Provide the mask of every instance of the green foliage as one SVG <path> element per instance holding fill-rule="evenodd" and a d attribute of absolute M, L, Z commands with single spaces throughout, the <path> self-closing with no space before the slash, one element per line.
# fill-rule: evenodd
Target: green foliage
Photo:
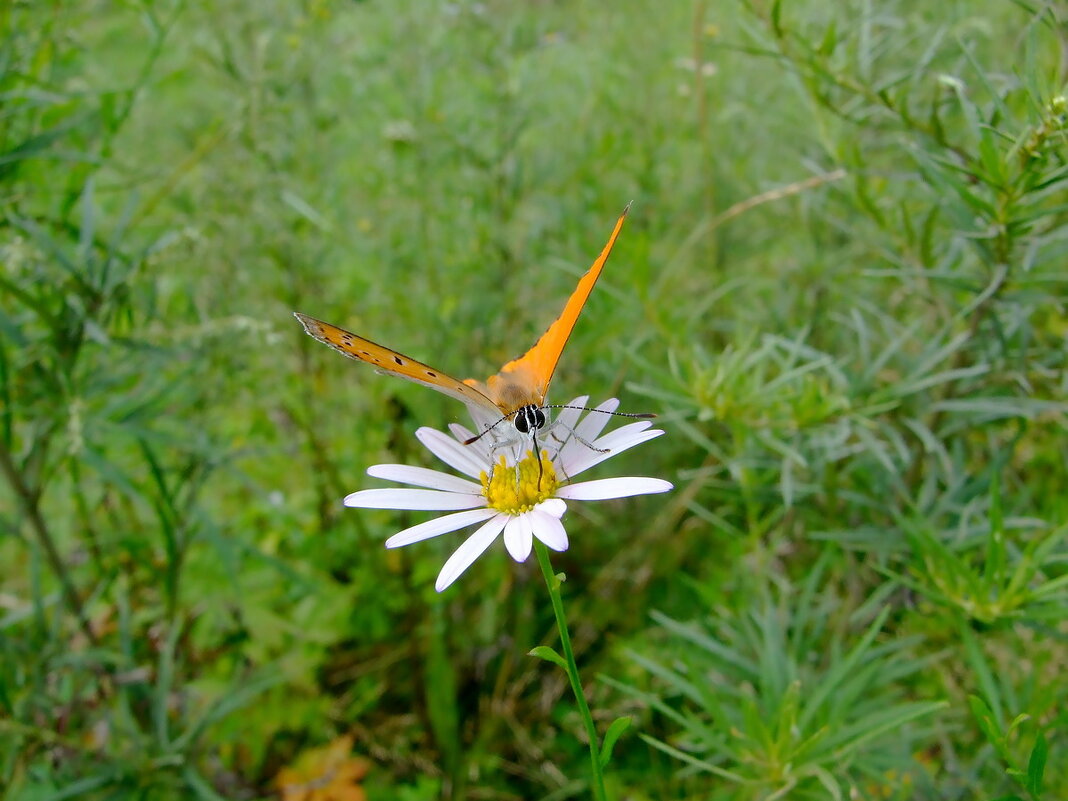
<path fill-rule="evenodd" d="M 1002 731 L 992 712 L 982 699 L 973 695 L 969 699 L 974 717 L 983 733 L 1007 766 L 1006 773 L 1016 779 L 1031 799 L 1040 799 L 1042 795 L 1043 777 L 1048 757 L 1048 744 L 1044 733 L 1039 730 L 1027 762 L 1026 770 L 1017 767 L 1008 745 L 1009 738 L 1020 725 L 1028 719 L 1028 715 L 1020 715 L 1010 723 L 1006 730 Z M 1013 795 L 1004 798 L 1020 798 Z"/>
<path fill-rule="evenodd" d="M 861 619 L 870 617 L 872 603 L 857 610 L 842 609 L 837 588 L 825 584 L 829 550 L 799 587 L 758 590 L 764 600 L 746 614 L 731 616 L 715 614 L 698 624 L 681 622 L 658 612 L 652 614 L 664 633 L 679 640 L 678 646 L 662 645 L 658 660 L 635 654 L 634 659 L 666 687 L 658 696 L 640 693 L 656 711 L 680 730 L 670 743 L 647 737 L 652 744 L 700 772 L 706 772 L 736 786 L 736 798 L 847 798 L 854 795 L 879 796 L 910 785 L 909 756 L 929 733 L 910 725 L 945 708 L 945 701 L 906 701 L 900 690 L 918 672 L 932 667 L 933 660 L 921 661 L 911 655 L 916 639 L 901 637 L 877 645 L 876 640 L 885 630 L 889 609 L 883 608 L 862 632 L 852 633 Z"/>
<path fill-rule="evenodd" d="M 675 494 L 570 510 L 571 549 L 555 558 L 577 663 L 587 680 L 610 798 L 1060 798 L 1068 796 L 1064 614 L 1068 578 L 1066 432 L 1068 114 L 1064 9 L 1028 0 L 959 4 L 727 0 L 513 3 L 312 0 L 218 3 L 58 1 L 0 3 L 0 796 L 13 799 L 265 797 L 301 754 L 349 735 L 373 766 L 364 783 L 371 799 L 583 797 L 591 769 L 538 567 L 491 554 L 441 597 L 431 584 L 455 537 L 386 553 L 381 541 L 416 519 L 342 509 L 370 463 L 423 463 L 412 431 L 463 418 L 453 402 L 347 364 L 300 332 L 292 310 L 331 320 L 460 375 L 485 376 L 537 338 L 630 200 L 633 212 L 555 375 L 552 398 L 621 396 L 624 410 L 657 412 L 669 436 L 611 461 L 618 474 L 660 475 L 677 483 Z"/>
<path fill-rule="evenodd" d="M 990 531 L 984 549 L 982 541 L 963 532 L 952 542 L 944 542 L 934 533 L 924 528 L 926 521 L 902 521 L 901 527 L 908 538 L 913 557 L 911 565 L 916 577 L 895 576 L 900 582 L 933 601 L 979 624 L 990 626 L 1018 620 L 1053 623 L 1061 619 L 1068 600 L 1068 575 L 1060 572 L 1058 551 L 1068 527 L 1062 524 L 1045 536 L 1037 536 L 1026 544 L 1022 552 L 1011 556 L 1007 553 L 1005 533 L 999 524 Z"/>

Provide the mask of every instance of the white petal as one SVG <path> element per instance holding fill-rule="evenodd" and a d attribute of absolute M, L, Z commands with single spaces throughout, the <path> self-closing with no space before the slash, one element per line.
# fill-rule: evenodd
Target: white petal
<path fill-rule="evenodd" d="M 409 510 L 441 511 L 470 509 L 486 506 L 486 499 L 480 495 L 427 490 L 396 488 L 386 488 L 357 491 L 345 497 L 344 505 L 350 507 Z"/>
<path fill-rule="evenodd" d="M 560 521 L 554 516 L 541 511 L 544 504 L 539 504 L 536 508 L 527 513 L 523 517 L 529 517 L 534 536 L 550 548 L 556 551 L 565 551 L 568 547 L 568 539 L 566 531 Z"/>
<path fill-rule="evenodd" d="M 478 529 L 466 540 L 457 549 L 445 563 L 436 580 L 435 589 L 440 593 L 454 581 L 487 549 L 504 527 L 508 520 L 508 516 L 501 514 L 497 514 Z"/>
<path fill-rule="evenodd" d="M 531 525 L 527 514 L 516 517 L 512 517 L 505 526 L 503 536 L 506 547 L 509 553 L 516 562 L 524 562 L 529 555 L 532 547 L 532 534 Z"/>
<path fill-rule="evenodd" d="M 464 474 L 474 478 L 479 478 L 481 472 L 487 470 L 489 466 L 478 450 L 472 450 L 469 446 L 465 446 L 440 431 L 427 427 L 421 427 L 416 432 L 416 436 L 424 446 L 445 463 Z"/>
<path fill-rule="evenodd" d="M 451 434 L 462 444 L 475 436 L 475 432 L 474 432 L 460 424 L 456 423 L 450 423 L 448 427 Z M 474 447 L 475 443 L 470 446 L 464 446 L 469 448 Z"/>
<path fill-rule="evenodd" d="M 573 478 L 591 467 L 639 444 L 661 436 L 664 432 L 658 429 L 643 430 L 650 424 L 642 422 L 628 425 L 609 433 L 592 443 L 598 450 L 592 449 L 579 443 L 574 444 L 578 447 L 570 448 L 557 459 L 558 463 L 564 475 Z"/>
<path fill-rule="evenodd" d="M 562 487 L 556 493 L 558 497 L 573 500 L 598 500 L 627 497 L 636 495 L 662 493 L 673 489 L 673 484 L 662 479 L 642 477 L 617 477 L 583 482 Z"/>
<path fill-rule="evenodd" d="M 565 502 L 557 498 L 550 498 L 538 504 L 535 508 L 556 518 L 560 518 L 565 512 L 567 507 Z"/>
<path fill-rule="evenodd" d="M 380 464 L 367 468 L 367 474 L 374 477 L 411 485 L 455 492 L 480 494 L 482 485 L 455 476 L 421 467 L 392 464 Z"/>
<path fill-rule="evenodd" d="M 385 548 L 395 548 L 421 541 L 450 532 L 487 519 L 498 513 L 492 509 L 486 508 L 459 512 L 416 525 L 401 531 L 387 539 L 385 543 Z"/>

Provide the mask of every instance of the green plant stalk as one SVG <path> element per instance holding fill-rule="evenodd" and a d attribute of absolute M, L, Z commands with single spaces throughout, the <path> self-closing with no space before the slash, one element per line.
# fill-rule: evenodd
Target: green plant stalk
<path fill-rule="evenodd" d="M 560 581 L 553 571 L 546 546 L 535 539 L 534 547 L 550 596 L 560 636 L 561 645 L 568 675 L 587 733 L 593 777 L 594 797 L 600 801 L 607 801 L 599 750 L 599 743 L 596 728 L 583 690 L 570 639 L 560 591 Z"/>
<path fill-rule="evenodd" d="M 60 583 L 64 598 L 71 612 L 75 616 L 82 631 L 90 642 L 95 645 L 97 640 L 84 611 L 81 600 L 67 571 L 53 537 L 40 513 L 38 502 L 39 494 L 30 488 L 23 480 L 12 455 L 4 445 L 0 442 L 0 467 L 20 502 L 27 519 L 39 543 L 42 547 L 51 568 Z"/>

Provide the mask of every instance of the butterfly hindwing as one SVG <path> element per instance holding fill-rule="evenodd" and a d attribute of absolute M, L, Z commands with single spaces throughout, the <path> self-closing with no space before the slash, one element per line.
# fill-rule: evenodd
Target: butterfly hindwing
<path fill-rule="evenodd" d="M 479 406 L 489 411 L 494 411 L 498 408 L 486 395 L 477 388 L 464 383 L 437 369 L 338 327 L 295 311 L 294 316 L 300 321 L 309 335 L 346 356 L 372 365 L 382 372 L 424 385 L 465 403 Z"/>

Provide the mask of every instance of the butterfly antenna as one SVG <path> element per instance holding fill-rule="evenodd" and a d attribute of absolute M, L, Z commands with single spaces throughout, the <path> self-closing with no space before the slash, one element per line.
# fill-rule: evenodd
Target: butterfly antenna
<path fill-rule="evenodd" d="M 589 407 L 566 404 L 553 404 L 539 407 L 545 409 L 568 409 L 606 414 L 611 416 L 635 419 L 652 419 L 658 416 L 654 413 L 624 413 Z M 512 415 L 504 415 L 478 434 L 463 441 L 463 445 L 469 445 L 479 440 L 503 421 L 507 420 Z M 590 446 L 593 451 L 597 449 Z"/>
<path fill-rule="evenodd" d="M 652 419 L 658 416 L 654 413 L 629 413 L 610 411 L 602 409 L 582 406 L 570 405 L 550 405 L 544 406 L 541 408 L 558 409 L 569 409 L 607 414 L 612 416 L 641 419 Z"/>
<path fill-rule="evenodd" d="M 490 431 L 502 422 L 506 420 L 511 415 L 504 415 L 492 424 L 476 435 L 467 439 L 462 443 L 465 445 L 469 445 L 479 440 Z"/>

